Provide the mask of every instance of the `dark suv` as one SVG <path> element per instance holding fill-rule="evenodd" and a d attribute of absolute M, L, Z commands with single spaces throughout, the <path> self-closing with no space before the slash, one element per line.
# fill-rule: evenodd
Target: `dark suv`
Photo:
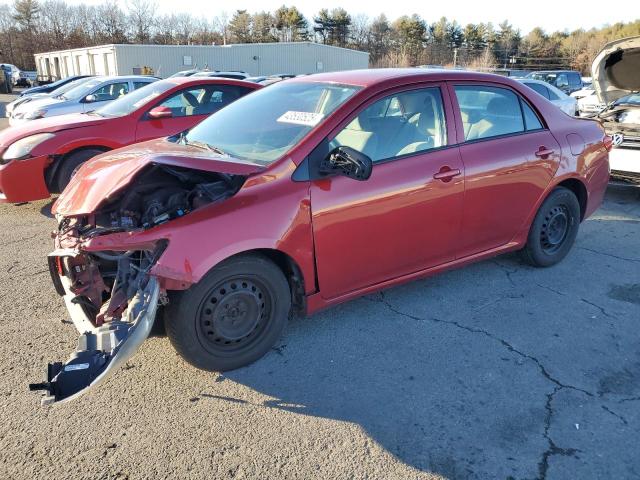
<path fill-rule="evenodd" d="M 531 72 L 526 78 L 530 78 L 544 81 L 560 89 L 568 95 L 573 92 L 581 89 L 583 86 L 582 78 L 580 73 L 576 71 L 566 70 L 551 70 L 547 71 Z"/>

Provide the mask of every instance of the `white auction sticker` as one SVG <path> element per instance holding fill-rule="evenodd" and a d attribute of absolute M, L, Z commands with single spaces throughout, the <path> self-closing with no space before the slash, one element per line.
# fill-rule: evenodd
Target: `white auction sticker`
<path fill-rule="evenodd" d="M 64 368 L 65 371 L 72 371 L 88 369 L 90 365 L 88 364 L 90 363 L 79 363 L 81 364 L 76 364 L 66 365 Z"/>
<path fill-rule="evenodd" d="M 294 124 L 308 126 L 313 127 L 317 125 L 322 119 L 324 115 L 320 113 L 309 112 L 291 111 L 287 111 L 281 116 L 277 120 L 277 122 Z"/>

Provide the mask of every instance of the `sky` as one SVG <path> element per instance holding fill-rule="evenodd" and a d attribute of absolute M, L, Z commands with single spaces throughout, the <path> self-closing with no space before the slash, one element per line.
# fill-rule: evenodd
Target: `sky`
<path fill-rule="evenodd" d="M 383 12 L 391 20 L 403 15 L 416 13 L 430 23 L 444 16 L 463 25 L 469 23 L 492 22 L 496 25 L 506 19 L 525 34 L 538 25 L 548 32 L 597 27 L 622 21 L 626 22 L 640 18 L 640 0 L 629 0 L 621 2 L 624 8 L 596 8 L 596 2 L 589 0 L 566 0 L 504 1 L 494 2 L 487 0 L 422 1 L 412 0 L 371 1 L 345 0 L 297 0 L 293 1 L 275 0 L 235 0 L 228 2 L 197 0 L 154 0 L 160 13 L 178 13 L 177 8 L 178 4 L 182 11 L 211 18 L 225 11 L 230 15 L 237 9 L 245 9 L 252 13 L 263 10 L 273 11 L 284 4 L 290 6 L 295 5 L 310 20 L 320 8 L 344 7 L 351 15 L 364 14 L 372 18 Z M 106 0 L 70 0 L 69 3 L 101 4 Z M 115 0 L 124 8 L 127 0 Z"/>

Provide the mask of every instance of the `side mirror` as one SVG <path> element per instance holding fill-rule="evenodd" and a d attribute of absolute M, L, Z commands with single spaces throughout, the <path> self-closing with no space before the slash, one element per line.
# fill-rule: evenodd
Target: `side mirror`
<path fill-rule="evenodd" d="M 84 100 L 87 103 L 92 103 L 96 101 L 97 99 L 97 97 L 95 95 L 91 94 L 89 95 L 87 95 Z"/>
<path fill-rule="evenodd" d="M 151 109 L 148 113 L 148 117 L 152 119 L 156 119 L 169 118 L 173 116 L 173 112 L 169 107 L 163 106 L 158 106 Z"/>
<path fill-rule="evenodd" d="M 373 166 L 372 161 L 368 156 L 348 146 L 340 146 L 331 151 L 325 160 L 322 161 L 319 168 L 320 173 L 328 175 L 337 174 L 345 176 L 356 180 L 363 181 L 369 179 L 371 175 Z"/>

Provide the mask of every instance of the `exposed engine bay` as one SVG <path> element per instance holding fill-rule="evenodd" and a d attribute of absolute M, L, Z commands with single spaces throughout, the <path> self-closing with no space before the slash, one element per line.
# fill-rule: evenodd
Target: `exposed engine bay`
<path fill-rule="evenodd" d="M 65 363 L 57 362 L 48 364 L 46 381 L 29 385 L 31 390 L 46 390 L 42 403 L 53 403 L 73 398 L 95 385 L 131 356 L 148 335 L 153 325 L 158 304 L 166 301 L 166 296 L 161 291 L 158 279 L 148 274 L 168 245 L 164 240 L 154 242 L 148 250 L 114 251 L 87 251 L 80 248 L 82 241 L 98 236 L 138 230 L 145 230 L 184 216 L 197 209 L 225 199 L 235 194 L 243 184 L 245 177 L 220 173 L 197 171 L 182 167 L 152 164 L 139 173 L 127 188 L 100 206 L 94 214 L 60 219 L 56 239 L 56 249 L 49 257 L 49 268 L 56 290 L 64 299 L 74 324 L 80 333 L 77 349 Z"/>
<path fill-rule="evenodd" d="M 194 210 L 209 204 L 223 200 L 235 194 L 246 180 L 243 176 L 192 170 L 187 168 L 157 164 L 153 164 L 141 172 L 126 190 L 103 205 L 92 215 L 79 225 L 72 219 L 63 219 L 59 226 L 60 233 L 64 234 L 66 229 L 72 226 L 78 228 L 77 232 L 80 236 L 93 235 L 138 229 L 147 229 L 183 216 Z"/>

